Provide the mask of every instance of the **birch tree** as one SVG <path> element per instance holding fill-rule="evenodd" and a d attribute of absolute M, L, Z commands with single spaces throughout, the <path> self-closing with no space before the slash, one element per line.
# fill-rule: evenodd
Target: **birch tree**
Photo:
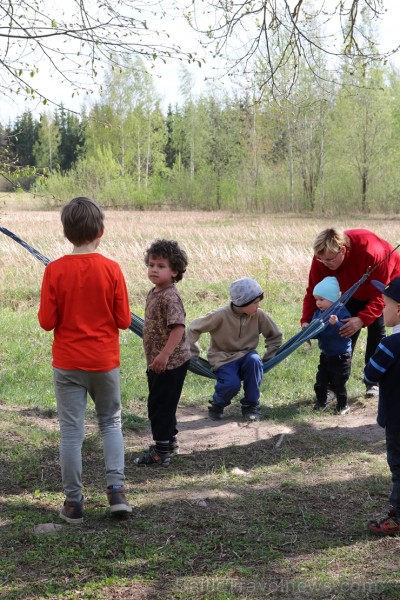
<path fill-rule="evenodd" d="M 36 166 L 40 168 L 45 168 L 51 171 L 59 166 L 59 156 L 58 151 L 61 141 L 61 136 L 59 124 L 54 118 L 48 110 L 41 116 L 38 128 L 38 138 L 34 146 L 33 150 Z"/>
<path fill-rule="evenodd" d="M 357 187 L 358 209 L 369 213 L 371 199 L 370 194 L 371 186 L 374 180 L 379 174 L 391 147 L 392 127 L 392 104 L 389 91 L 384 84 L 384 73 L 382 69 L 376 69 L 370 70 L 363 67 L 357 75 L 353 72 L 351 88 L 343 88 L 337 99 L 334 118 L 331 130 L 331 152 L 336 158 L 336 163 L 341 165 L 342 173 L 342 187 L 346 176 L 357 182 Z M 353 86 L 356 77 L 360 86 Z"/>
<path fill-rule="evenodd" d="M 90 114 L 90 123 L 87 129 L 86 147 L 88 156 L 96 152 L 97 147 L 105 148 L 109 147 L 114 158 L 119 164 L 121 177 L 134 177 L 138 186 L 148 187 L 150 173 L 158 172 L 163 170 L 162 151 L 166 141 L 166 131 L 164 123 L 160 117 L 159 100 L 153 82 L 142 61 L 137 58 L 133 60 L 126 60 L 120 68 L 110 69 L 105 79 L 107 90 L 100 101 L 95 106 Z"/>

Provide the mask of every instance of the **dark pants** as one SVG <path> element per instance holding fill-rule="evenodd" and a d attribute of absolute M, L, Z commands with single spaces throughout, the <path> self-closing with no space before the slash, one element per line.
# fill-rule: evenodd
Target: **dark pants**
<path fill-rule="evenodd" d="M 148 368 L 147 372 L 147 376 L 149 392 L 148 401 L 148 416 L 151 423 L 152 436 L 154 441 L 172 441 L 174 437 L 178 432 L 177 428 L 176 413 L 188 367 L 190 361 L 188 361 L 176 369 L 167 370 L 161 373 L 156 373 Z"/>
<path fill-rule="evenodd" d="M 386 334 L 383 317 L 383 315 L 381 315 L 367 327 L 367 341 L 365 355 L 365 364 L 367 364 L 369 360 L 374 353 L 379 343 Z M 363 301 L 352 298 L 350 298 L 346 305 L 346 307 L 351 315 L 352 316 L 357 316 L 360 311 L 366 306 L 368 301 Z M 353 352 L 361 330 L 358 330 L 352 337 L 352 346 Z"/>
<path fill-rule="evenodd" d="M 392 480 L 392 488 L 389 500 L 390 504 L 398 515 L 400 516 L 400 432 L 390 432 L 386 427 L 386 438 L 387 460 L 391 472 Z"/>
<path fill-rule="evenodd" d="M 318 404 L 322 406 L 326 404 L 327 400 L 327 392 L 329 387 L 337 396 L 337 404 L 338 408 L 344 408 L 347 404 L 347 394 L 346 383 L 349 378 L 351 369 L 351 353 L 346 353 L 336 356 L 327 356 L 321 352 L 314 388 Z"/>

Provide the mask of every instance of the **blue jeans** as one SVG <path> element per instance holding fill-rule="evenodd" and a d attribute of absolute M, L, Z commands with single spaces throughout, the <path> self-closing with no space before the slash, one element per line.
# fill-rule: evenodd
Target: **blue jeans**
<path fill-rule="evenodd" d="M 390 432 L 386 427 L 386 438 L 387 460 L 391 472 L 392 480 L 392 488 L 389 500 L 390 504 L 398 515 L 400 516 L 400 432 Z"/>
<path fill-rule="evenodd" d="M 61 436 L 60 459 L 63 488 L 67 501 L 80 501 L 82 496 L 82 456 L 81 451 L 85 433 L 84 421 L 88 393 L 94 402 L 97 419 L 102 439 L 106 476 L 106 485 L 123 484 L 124 478 L 124 446 L 121 427 L 120 378 L 119 367 L 107 372 L 94 372 L 79 370 L 63 370 L 53 367 L 53 376 Z"/>
<path fill-rule="evenodd" d="M 260 357 L 257 352 L 251 351 L 242 357 L 236 360 L 219 367 L 215 372 L 217 379 L 213 396 L 213 402 L 222 407 L 228 406 L 231 402 L 232 398 L 240 391 L 242 380 L 243 382 L 244 396 L 240 401 L 242 405 L 247 405 L 258 406 L 260 394 L 260 386 L 263 375 L 263 365 Z"/>

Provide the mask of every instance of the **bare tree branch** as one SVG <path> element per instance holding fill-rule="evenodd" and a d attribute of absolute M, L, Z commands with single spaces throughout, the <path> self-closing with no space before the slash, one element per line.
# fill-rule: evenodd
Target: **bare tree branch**
<path fill-rule="evenodd" d="M 278 74 L 283 67 L 291 69 L 293 85 L 296 80 L 301 61 L 317 73 L 315 57 L 323 55 L 332 64 L 335 59 L 343 59 L 350 63 L 361 60 L 367 63 L 386 60 L 398 50 L 399 46 L 387 52 L 378 52 L 376 40 L 366 33 L 362 23 L 366 19 L 377 24 L 386 12 L 384 0 L 325 0 L 316 2 L 301 0 L 191 0 L 191 10 L 186 13 L 186 18 L 195 31 L 201 34 L 204 46 L 212 49 L 215 57 L 224 57 L 228 64 L 227 71 L 229 75 L 247 75 L 255 73 L 257 62 L 261 60 L 268 68 L 262 85 L 274 89 L 278 84 Z"/>
<path fill-rule="evenodd" d="M 167 31 L 154 29 L 148 24 L 157 17 L 161 23 L 166 13 L 160 0 L 64 0 L 32 0 L 6 0 L 0 4 L 0 94 L 33 97 L 45 102 L 53 101 L 35 83 L 38 74 L 45 71 L 57 76 L 59 82 L 70 84 L 73 94 L 92 93 L 95 85 L 101 84 L 100 71 L 112 65 L 118 68 L 126 57 L 139 56 L 150 61 L 173 59 L 193 62 L 197 60 L 194 53 L 184 52 L 178 44 L 171 40 Z"/>

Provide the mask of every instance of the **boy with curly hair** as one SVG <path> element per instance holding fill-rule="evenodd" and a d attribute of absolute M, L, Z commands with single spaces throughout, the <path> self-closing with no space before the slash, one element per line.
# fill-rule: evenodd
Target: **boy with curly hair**
<path fill-rule="evenodd" d="M 143 332 L 143 342 L 147 365 L 148 397 L 148 412 L 154 444 L 144 451 L 143 455 L 133 461 L 138 465 L 156 465 L 168 467 L 170 463 L 170 455 L 178 453 L 179 449 L 176 413 L 189 363 L 190 350 L 185 331 L 185 312 L 181 298 L 175 283 L 181 280 L 188 264 L 187 256 L 176 241 L 161 239 L 152 243 L 145 253 L 145 263 L 148 269 L 148 278 L 155 285 L 147 294 Z"/>

